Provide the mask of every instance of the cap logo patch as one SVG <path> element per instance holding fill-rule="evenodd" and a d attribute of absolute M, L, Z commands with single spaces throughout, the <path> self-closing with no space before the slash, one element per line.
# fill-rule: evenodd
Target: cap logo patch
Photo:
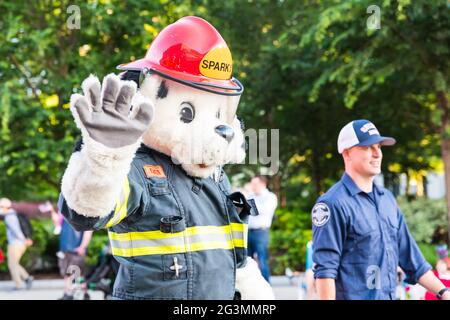
<path fill-rule="evenodd" d="M 203 58 L 199 66 L 199 70 L 202 75 L 210 78 L 222 80 L 228 80 L 231 78 L 232 70 L 232 60 L 231 53 L 227 47 L 216 47 L 207 53 Z"/>
<path fill-rule="evenodd" d="M 378 131 L 374 125 L 373 123 L 368 123 L 366 124 L 360 128 L 361 132 L 365 133 L 369 133 L 369 135 L 380 135 Z"/>
<path fill-rule="evenodd" d="M 329 220 L 331 213 L 331 212 L 328 206 L 324 203 L 318 203 L 313 207 L 312 212 L 312 222 L 316 227 L 320 227 L 326 224 Z"/>
<path fill-rule="evenodd" d="M 158 178 L 164 178 L 166 177 L 164 171 L 162 167 L 158 165 L 144 165 L 144 171 L 146 175 L 147 178 L 157 177 Z"/>

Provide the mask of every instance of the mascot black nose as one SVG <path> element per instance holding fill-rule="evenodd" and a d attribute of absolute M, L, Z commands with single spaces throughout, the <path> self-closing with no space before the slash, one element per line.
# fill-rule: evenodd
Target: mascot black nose
<path fill-rule="evenodd" d="M 224 125 L 220 125 L 215 128 L 216 133 L 218 134 L 229 142 L 233 139 L 234 135 L 234 131 L 230 126 Z"/>

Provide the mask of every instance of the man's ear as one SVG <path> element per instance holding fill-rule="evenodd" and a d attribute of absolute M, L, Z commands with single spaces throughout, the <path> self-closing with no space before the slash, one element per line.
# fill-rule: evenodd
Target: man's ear
<path fill-rule="evenodd" d="M 342 154 L 344 161 L 351 161 L 351 159 L 349 149 L 344 149 L 342 153 Z"/>
<path fill-rule="evenodd" d="M 139 88 L 139 79 L 140 73 L 139 71 L 129 70 L 124 72 L 119 75 L 121 80 L 127 80 L 135 82 L 138 88 Z"/>

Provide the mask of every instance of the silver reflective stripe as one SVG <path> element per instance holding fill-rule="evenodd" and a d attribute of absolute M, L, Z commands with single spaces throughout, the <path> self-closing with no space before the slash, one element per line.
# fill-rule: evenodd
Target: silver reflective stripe
<path fill-rule="evenodd" d="M 243 232 L 236 231 L 232 231 L 232 235 L 234 239 L 246 239 L 247 235 L 247 233 Z"/>

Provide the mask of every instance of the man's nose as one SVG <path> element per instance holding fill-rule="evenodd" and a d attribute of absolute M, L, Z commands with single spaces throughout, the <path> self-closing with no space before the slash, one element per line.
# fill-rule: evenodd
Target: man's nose
<path fill-rule="evenodd" d="M 376 147 L 374 147 L 373 150 L 373 157 L 377 158 L 381 157 L 381 149 Z"/>
<path fill-rule="evenodd" d="M 230 126 L 226 125 L 220 125 L 215 128 L 215 132 L 222 137 L 228 142 L 229 142 L 233 139 L 234 135 L 234 131 Z"/>

